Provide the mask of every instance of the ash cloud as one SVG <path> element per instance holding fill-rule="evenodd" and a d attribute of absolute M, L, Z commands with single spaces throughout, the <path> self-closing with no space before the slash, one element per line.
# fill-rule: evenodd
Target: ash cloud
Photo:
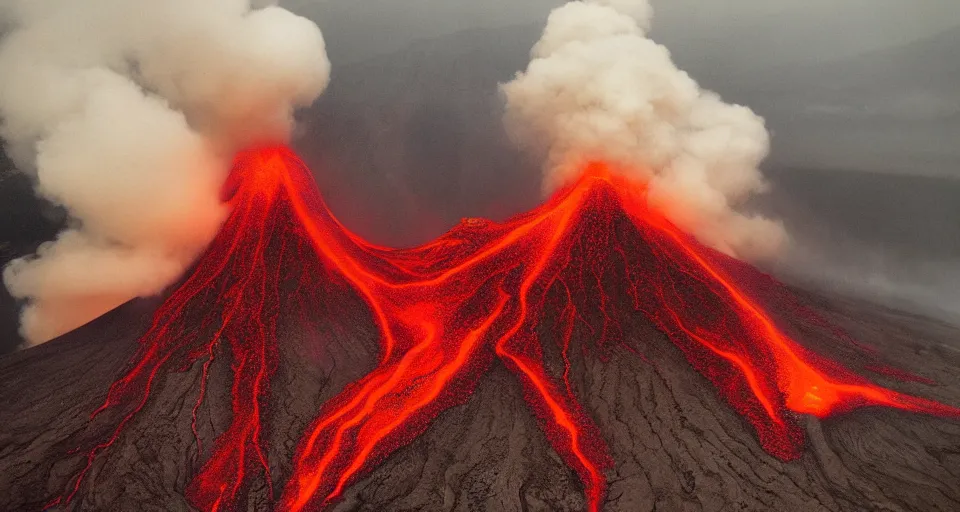
<path fill-rule="evenodd" d="M 4 271 L 4 282 L 14 296 L 27 301 L 21 317 L 21 331 L 29 346 L 42 343 L 84 324 L 132 298 L 155 295 L 179 278 L 215 235 L 227 212 L 219 192 L 235 151 L 246 145 L 285 141 L 292 131 L 294 107 L 309 105 L 328 85 L 330 67 L 321 33 L 314 23 L 275 6 L 256 7 L 243 0 L 85 0 L 16 0 L 0 7 L 4 28 L 0 51 L 0 132 L 18 168 L 34 177 L 38 194 L 66 208 L 71 218 L 69 228 L 30 257 L 14 261 Z"/>
<path fill-rule="evenodd" d="M 689 75 L 675 66 L 667 49 L 646 37 L 652 20 L 652 8 L 647 0 L 593 0 L 569 3 L 552 11 L 540 41 L 534 46 L 529 67 L 501 88 L 506 100 L 505 124 L 515 140 L 545 156 L 544 190 L 548 193 L 576 178 L 586 160 L 602 160 L 649 185 L 649 200 L 676 224 L 705 243 L 733 256 L 757 261 L 774 257 L 788 239 L 781 223 L 762 217 L 739 212 L 736 208 L 753 195 L 767 188 L 758 166 L 769 152 L 769 137 L 762 119 L 746 107 L 724 103 L 718 95 L 701 89 Z"/>

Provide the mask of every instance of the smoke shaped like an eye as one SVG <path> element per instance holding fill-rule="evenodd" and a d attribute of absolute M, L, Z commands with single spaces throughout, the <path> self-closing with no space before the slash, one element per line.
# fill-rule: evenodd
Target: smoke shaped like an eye
<path fill-rule="evenodd" d="M 4 271 L 4 282 L 14 296 L 27 300 L 20 328 L 29 345 L 41 343 L 88 322 L 130 299 L 156 294 L 178 279 L 215 235 L 227 212 L 219 191 L 235 151 L 246 145 L 285 141 L 291 132 L 293 108 L 310 104 L 327 86 L 330 68 L 321 34 L 315 24 L 278 7 L 252 8 L 249 0 L 13 0 L 0 8 L 8 32 L 0 44 L 0 128 L 8 152 L 20 169 L 35 175 L 38 194 L 64 206 L 71 215 L 71 227 L 30 257 L 13 262 Z"/>
<path fill-rule="evenodd" d="M 601 160 L 649 185 L 649 200 L 673 222 L 707 244 L 738 258 L 759 259 L 772 257 L 787 239 L 781 223 L 737 212 L 734 208 L 766 186 L 758 167 L 769 151 L 769 137 L 762 119 L 745 107 L 724 103 L 716 94 L 700 89 L 696 82 L 675 66 L 667 49 L 646 37 L 653 13 L 648 0 L 590 0 L 583 2 L 571 2 L 552 11 L 540 41 L 534 46 L 529 67 L 512 81 L 501 86 L 506 102 L 505 123 L 513 138 L 545 156 L 544 189 L 548 193 L 578 177 L 585 161 Z"/>

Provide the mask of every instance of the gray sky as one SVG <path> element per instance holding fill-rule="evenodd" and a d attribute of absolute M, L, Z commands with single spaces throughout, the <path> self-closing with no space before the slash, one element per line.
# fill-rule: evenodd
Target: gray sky
<path fill-rule="evenodd" d="M 656 11 L 655 32 L 670 40 L 686 39 L 708 40 L 735 30 L 742 39 L 756 43 L 753 49 L 776 53 L 782 59 L 813 60 L 840 58 L 882 47 L 900 44 L 956 26 L 960 26 L 960 2 L 953 0 L 653 0 Z M 416 39 L 430 38 L 471 28 L 524 24 L 543 20 L 551 8 L 564 3 L 557 0 L 484 0 L 365 0 L 280 0 L 282 5 L 315 20 L 326 30 L 332 55 L 348 60 L 360 59 L 379 53 L 394 51 Z"/>
<path fill-rule="evenodd" d="M 656 13 L 652 36 L 671 50 L 677 63 L 706 87 L 718 91 L 729 100 L 748 105 L 767 118 L 776 139 L 772 159 L 784 164 L 864 170 L 878 172 L 960 176 L 960 150 L 955 142 L 960 134 L 960 73 L 939 73 L 937 68 L 953 68 L 960 50 L 960 0 L 653 0 Z M 538 31 L 552 7 L 562 4 L 561 0 L 363 0 L 281 0 L 281 4 L 315 20 L 325 32 L 336 81 L 338 67 L 384 54 L 394 54 L 418 40 L 428 40 L 474 28 L 525 26 Z M 898 54 L 882 55 L 952 29 L 957 36 L 931 53 L 923 46 Z M 873 58 L 848 67 L 862 56 L 880 53 Z M 845 81 L 840 94 L 835 83 Z"/>

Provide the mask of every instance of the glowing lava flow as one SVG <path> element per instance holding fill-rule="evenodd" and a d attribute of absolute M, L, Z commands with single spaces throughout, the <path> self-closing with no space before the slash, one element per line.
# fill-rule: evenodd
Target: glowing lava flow
<path fill-rule="evenodd" d="M 880 405 L 933 414 L 960 415 L 957 409 L 883 389 L 798 345 L 776 326 L 772 318 L 734 282 L 733 261 L 701 246 L 647 206 L 644 187 L 614 175 L 603 164 L 588 165 L 581 179 L 535 210 L 501 224 L 479 220 L 466 221 L 432 243 L 414 249 L 396 250 L 372 246 L 343 228 L 327 210 L 303 164 L 285 148 L 268 148 L 242 154 L 228 185 L 233 211 L 220 234 L 189 277 L 159 310 L 131 370 L 114 384 L 101 411 L 127 408 L 111 438 L 92 449 L 68 499 L 79 490 L 97 455 L 111 446 L 146 403 L 163 370 L 184 370 L 203 361 L 194 416 L 203 401 L 208 370 L 215 355 L 233 361 L 232 419 L 187 490 L 192 504 L 203 511 L 242 508 L 245 488 L 257 473 L 271 486 L 262 425 L 270 380 L 278 364 L 278 318 L 291 307 L 316 307 L 351 292 L 366 302 L 382 335 L 379 366 L 324 405 L 304 433 L 294 457 L 293 472 L 279 496 L 281 510 L 295 511 L 328 506 L 361 474 L 421 433 L 439 412 L 467 399 L 488 366 L 497 358 L 517 375 L 550 443 L 582 480 L 589 510 L 601 509 L 606 486 L 604 471 L 613 464 L 598 428 L 576 399 L 569 380 L 571 338 L 590 339 L 598 350 L 626 340 L 625 323 L 640 311 L 682 350 L 690 363 L 717 387 L 721 395 L 755 427 L 764 449 L 785 460 L 799 456 L 804 440 L 795 412 L 823 417 L 858 406 Z M 561 367 L 547 363 L 558 352 Z"/>

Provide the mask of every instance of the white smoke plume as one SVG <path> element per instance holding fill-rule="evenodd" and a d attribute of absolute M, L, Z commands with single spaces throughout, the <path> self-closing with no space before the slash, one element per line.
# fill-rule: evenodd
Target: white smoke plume
<path fill-rule="evenodd" d="M 285 141 L 291 132 L 294 108 L 310 104 L 328 85 L 330 67 L 321 33 L 314 23 L 273 5 L 255 9 L 248 0 L 7 0 L 0 8 L 5 34 L 0 46 L 0 128 L 8 152 L 21 170 L 35 175 L 38 194 L 65 207 L 71 217 L 70 228 L 40 248 L 37 255 L 11 263 L 4 271 L 4 282 L 14 296 L 27 300 L 20 328 L 29 345 L 41 343 L 84 324 L 132 298 L 155 295 L 179 278 L 215 235 L 227 212 L 218 195 L 235 151 L 246 145 Z"/>
<path fill-rule="evenodd" d="M 700 89 L 696 82 L 674 65 L 667 49 L 646 37 L 653 13 L 648 0 L 590 0 L 582 2 L 571 2 L 552 11 L 542 36 L 532 51 L 532 59 L 526 71 L 501 87 L 506 100 L 505 123 L 513 138 L 546 156 L 544 187 L 547 194 L 577 177 L 585 161 L 602 160 L 648 184 L 650 201 L 673 222 L 708 245 L 742 259 L 763 259 L 773 256 L 787 239 L 781 223 L 737 212 L 735 208 L 752 194 L 764 191 L 765 183 L 758 167 L 769 151 L 769 138 L 763 120 L 746 107 L 726 104 L 716 94 Z"/>

